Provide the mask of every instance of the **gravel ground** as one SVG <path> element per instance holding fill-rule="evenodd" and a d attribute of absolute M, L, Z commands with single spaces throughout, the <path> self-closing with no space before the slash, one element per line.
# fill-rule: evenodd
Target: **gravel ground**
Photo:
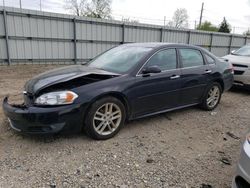
<path fill-rule="evenodd" d="M 222 188 L 230 187 L 240 149 L 240 145 L 250 127 L 250 93 L 243 90 L 235 90 L 224 93 L 220 104 L 214 112 L 203 111 L 196 107 L 188 108 L 130 122 L 113 138 L 106 141 L 95 141 L 90 139 L 82 133 L 75 135 L 64 135 L 52 137 L 33 137 L 20 135 L 11 130 L 1 108 L 0 111 L 0 187 L 123 187 L 181 187 L 185 188 L 198 187 L 206 188 L 215 187 Z M 40 72 L 56 67 L 51 65 L 21 65 L 8 67 L 0 66 L 0 101 L 7 94 L 14 95 L 21 92 L 25 81 Z M 241 138 L 233 138 L 227 133 L 231 133 Z M 229 164 L 222 163 L 221 159 L 228 160 Z"/>

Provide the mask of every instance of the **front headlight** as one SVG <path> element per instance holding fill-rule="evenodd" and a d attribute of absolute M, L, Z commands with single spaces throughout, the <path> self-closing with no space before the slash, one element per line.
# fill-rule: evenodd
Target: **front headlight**
<path fill-rule="evenodd" d="M 71 91 L 60 91 L 56 92 L 52 92 L 44 94 L 40 96 L 35 100 L 35 104 L 42 105 L 59 105 L 70 104 L 74 102 L 74 101 L 78 96 L 78 95 Z"/>

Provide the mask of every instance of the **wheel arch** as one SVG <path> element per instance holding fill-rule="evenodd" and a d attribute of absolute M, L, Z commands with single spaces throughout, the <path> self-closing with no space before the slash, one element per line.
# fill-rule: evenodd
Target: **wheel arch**
<path fill-rule="evenodd" d="M 88 106 L 86 110 L 86 112 L 88 112 L 94 102 L 102 98 L 109 97 L 111 96 L 112 97 L 116 98 L 121 101 L 125 108 L 126 118 L 126 120 L 128 120 L 130 116 L 130 112 L 131 112 L 129 103 L 127 97 L 123 94 L 119 92 L 108 92 L 97 96 L 90 101 Z M 84 120 L 85 120 L 87 113 L 85 113 L 84 116 Z"/>
<path fill-rule="evenodd" d="M 224 82 L 222 78 L 217 78 L 212 81 L 215 82 L 216 82 L 220 84 L 222 91 L 223 93 L 224 91 Z"/>

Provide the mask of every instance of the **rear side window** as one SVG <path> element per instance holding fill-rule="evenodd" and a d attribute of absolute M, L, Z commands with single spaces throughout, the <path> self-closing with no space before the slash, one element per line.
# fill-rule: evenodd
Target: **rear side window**
<path fill-rule="evenodd" d="M 151 66 L 158 66 L 162 71 L 167 70 L 176 69 L 177 64 L 176 51 L 175 49 L 165 49 L 167 50 L 162 50 L 158 52 L 150 58 L 146 66 L 148 67 Z"/>
<path fill-rule="evenodd" d="M 210 64 L 214 64 L 215 62 L 215 60 L 210 56 L 206 54 L 205 55 L 206 59 L 209 65 Z"/>
<path fill-rule="evenodd" d="M 199 50 L 191 49 L 179 49 L 180 55 L 181 61 L 182 59 L 183 68 L 190 67 L 199 66 L 204 65 L 204 61 L 201 53 Z"/>

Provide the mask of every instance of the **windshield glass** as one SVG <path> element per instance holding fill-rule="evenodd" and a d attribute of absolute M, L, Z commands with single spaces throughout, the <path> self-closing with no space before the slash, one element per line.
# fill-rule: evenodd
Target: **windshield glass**
<path fill-rule="evenodd" d="M 131 69 L 134 65 L 135 65 L 145 56 L 147 52 L 148 52 L 153 49 L 152 48 L 133 46 L 118 46 L 102 54 L 93 60 L 88 64 L 88 66 L 97 68 L 112 72 L 119 73 L 124 73 Z"/>
<path fill-rule="evenodd" d="M 246 56 L 250 56 L 250 45 L 246 46 L 243 46 L 243 47 L 239 49 L 232 53 L 235 55 Z"/>

